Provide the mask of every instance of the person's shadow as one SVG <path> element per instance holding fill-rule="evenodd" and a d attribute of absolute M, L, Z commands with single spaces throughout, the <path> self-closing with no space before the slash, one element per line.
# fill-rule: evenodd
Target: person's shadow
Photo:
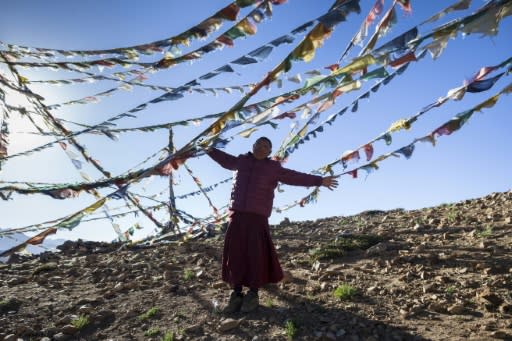
<path fill-rule="evenodd" d="M 303 296 L 279 289 L 276 285 L 269 285 L 260 290 L 260 305 L 255 311 L 248 313 L 219 314 L 224 317 L 239 320 L 241 325 L 222 334 L 235 336 L 245 340 L 291 340 L 356 340 L 395 341 L 400 340 L 404 341 L 411 340 L 417 341 L 428 340 L 411 332 L 378 320 L 372 320 L 341 308 L 328 308 L 324 305 L 311 300 Z M 207 310 L 212 311 L 211 303 L 196 293 L 191 293 L 197 301 Z M 261 337 L 263 333 L 268 335 L 268 330 L 274 330 L 275 334 L 270 338 Z M 275 299 L 281 302 L 286 302 L 286 306 L 269 304 Z"/>

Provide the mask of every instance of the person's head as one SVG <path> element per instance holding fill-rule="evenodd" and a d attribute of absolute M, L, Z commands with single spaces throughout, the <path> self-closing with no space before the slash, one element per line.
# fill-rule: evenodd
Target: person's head
<path fill-rule="evenodd" d="M 256 159 L 261 160 L 267 158 L 270 154 L 272 150 L 272 144 L 270 140 L 266 137 L 261 137 L 257 139 L 253 145 L 253 150 L 252 148 L 253 155 Z"/>

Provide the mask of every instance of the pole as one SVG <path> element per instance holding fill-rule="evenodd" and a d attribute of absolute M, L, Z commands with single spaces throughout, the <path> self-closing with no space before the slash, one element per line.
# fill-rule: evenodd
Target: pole
<path fill-rule="evenodd" d="M 172 230 L 176 232 L 177 228 L 176 213 L 176 206 L 174 193 L 173 186 L 173 172 L 170 172 L 169 177 L 169 222 L 164 233 L 170 232 Z M 169 154 L 172 154 L 174 152 L 173 133 L 172 126 L 169 129 L 169 142 L 168 146 L 169 150 Z"/>

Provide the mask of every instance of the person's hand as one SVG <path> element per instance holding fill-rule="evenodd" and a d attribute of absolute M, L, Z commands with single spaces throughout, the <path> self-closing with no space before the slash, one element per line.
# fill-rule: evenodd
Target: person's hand
<path fill-rule="evenodd" d="M 338 179 L 339 175 L 335 176 L 331 176 L 323 177 L 322 180 L 322 186 L 324 186 L 328 188 L 330 190 L 332 190 L 338 186 L 338 182 L 337 177 Z"/>

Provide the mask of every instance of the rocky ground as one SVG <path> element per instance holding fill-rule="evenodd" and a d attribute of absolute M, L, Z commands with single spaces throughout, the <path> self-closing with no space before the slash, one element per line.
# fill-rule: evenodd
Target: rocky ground
<path fill-rule="evenodd" d="M 48 253 L 28 258 L 13 258 L 9 264 L 0 264 L 0 340 L 325 340 L 512 340 L 512 192 L 495 193 L 482 198 L 420 210 L 367 211 L 354 216 L 325 218 L 316 221 L 292 222 L 286 220 L 271 229 L 286 276 L 282 283 L 264 288 L 260 293 L 260 307 L 253 313 L 225 315 L 219 311 L 229 295 L 229 288 L 219 280 L 222 242 L 222 234 L 212 238 L 172 242 L 146 247 L 121 247 L 117 245 L 87 242 L 67 242 L 60 253 Z"/>

